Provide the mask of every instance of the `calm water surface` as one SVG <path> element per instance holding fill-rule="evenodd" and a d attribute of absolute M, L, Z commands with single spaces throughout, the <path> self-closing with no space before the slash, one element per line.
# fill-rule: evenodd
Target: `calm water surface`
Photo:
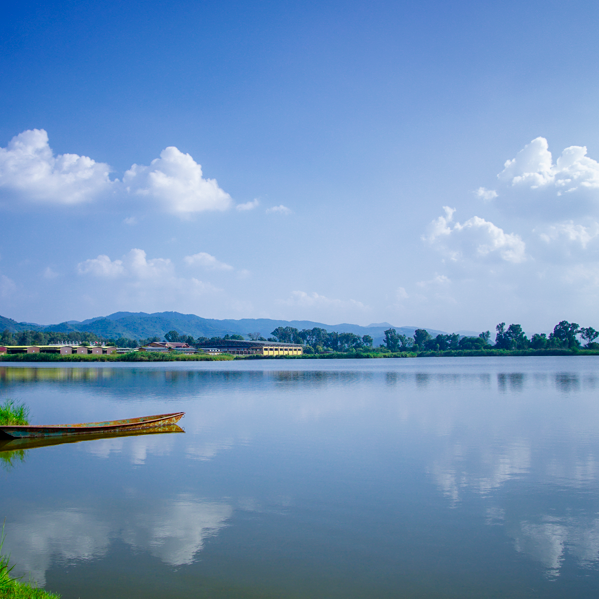
<path fill-rule="evenodd" d="M 18 569 L 67 599 L 132 598 L 387 598 L 548 597 L 589 598 L 599 596 L 599 361 L 596 357 L 331 360 L 140 365 L 0 367 L 0 397 L 28 402 L 34 423 L 94 421 L 182 410 L 185 434 L 146 435 L 37 448 L 0 462 L 0 520 L 6 519 L 6 544 Z"/>

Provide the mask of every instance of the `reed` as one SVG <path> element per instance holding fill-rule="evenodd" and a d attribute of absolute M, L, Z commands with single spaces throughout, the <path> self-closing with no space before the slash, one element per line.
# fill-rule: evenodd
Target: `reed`
<path fill-rule="evenodd" d="M 47 592 L 42 589 L 37 588 L 36 584 L 22 582 L 20 579 L 12 577 L 11 573 L 15 566 L 10 564 L 10 557 L 3 554 L 3 546 L 5 537 L 3 525 L 0 537 L 0 597 L 3 599 L 60 599 L 59 595 Z"/>
<path fill-rule="evenodd" d="M 29 408 L 23 403 L 15 403 L 12 399 L 8 399 L 1 403 L 0 404 L 0 425 L 25 425 L 29 424 L 28 417 L 29 419 Z"/>

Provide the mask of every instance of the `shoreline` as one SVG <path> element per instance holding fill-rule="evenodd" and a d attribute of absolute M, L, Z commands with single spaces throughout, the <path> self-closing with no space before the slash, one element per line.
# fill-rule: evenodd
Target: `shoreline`
<path fill-rule="evenodd" d="M 165 355 L 160 353 L 144 352 L 133 352 L 125 354 L 99 355 L 63 355 L 39 353 L 35 354 L 10 354 L 0 355 L 0 362 L 81 362 L 85 363 L 94 362 L 187 362 L 205 361 L 282 360 L 323 359 L 369 359 L 392 358 L 398 359 L 432 357 L 493 357 L 560 356 L 599 356 L 599 350 L 588 349 L 555 349 L 497 350 L 493 349 L 481 350 L 455 350 L 412 352 L 338 352 L 322 354 L 304 354 L 300 356 L 266 356 L 258 355 L 236 356 L 225 354 L 216 356 L 200 355 Z"/>

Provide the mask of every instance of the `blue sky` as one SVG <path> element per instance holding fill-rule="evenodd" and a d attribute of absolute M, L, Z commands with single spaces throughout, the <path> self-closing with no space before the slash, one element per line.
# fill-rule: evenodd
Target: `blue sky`
<path fill-rule="evenodd" d="M 521 323 L 528 332 L 549 330 L 562 318 L 597 328 L 596 308 L 599 285 L 599 158 L 597 4 L 592 2 L 220 2 L 19 2 L 6 7 L 0 27 L 0 314 L 20 320 L 46 323 L 91 317 L 118 311 L 182 311 L 215 318 L 266 317 L 366 324 L 380 321 L 448 330 L 485 330 L 501 321 Z"/>

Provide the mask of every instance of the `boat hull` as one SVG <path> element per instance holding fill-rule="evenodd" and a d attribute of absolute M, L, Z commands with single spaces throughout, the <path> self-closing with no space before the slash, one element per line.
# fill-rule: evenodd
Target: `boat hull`
<path fill-rule="evenodd" d="M 44 425 L 40 426 L 30 425 L 0 425 L 0 436 L 5 439 L 44 438 L 60 437 L 80 435 L 92 435 L 141 430 L 164 427 L 175 424 L 184 416 L 183 412 L 174 413 L 111 421 L 60 425 Z"/>

